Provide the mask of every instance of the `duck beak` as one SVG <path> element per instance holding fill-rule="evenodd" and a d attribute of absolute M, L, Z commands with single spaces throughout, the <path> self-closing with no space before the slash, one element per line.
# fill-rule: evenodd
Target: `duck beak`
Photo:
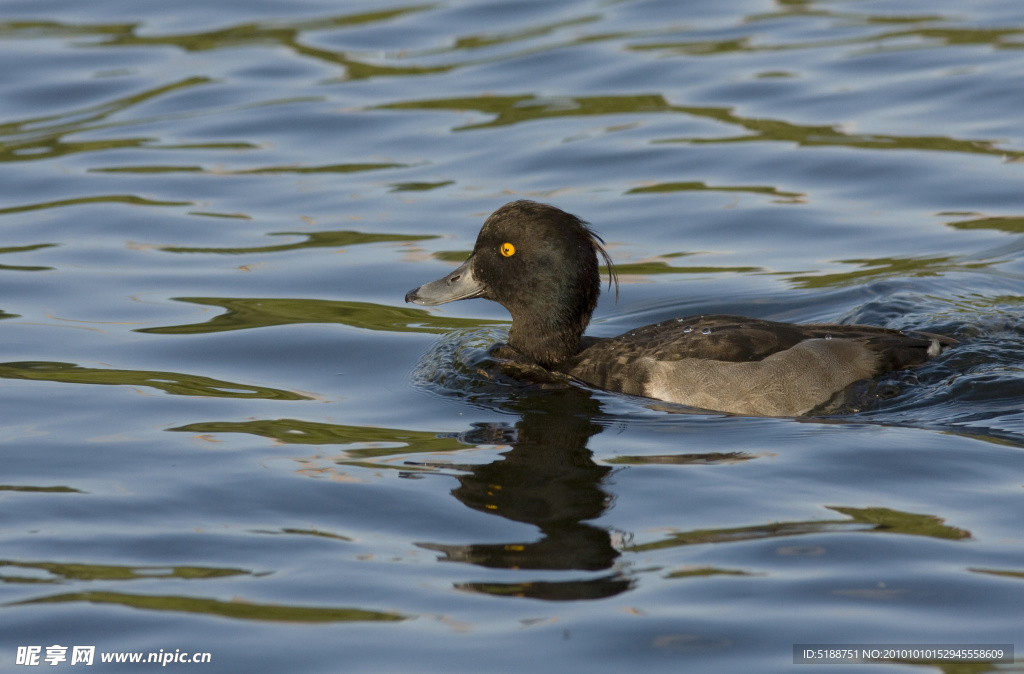
<path fill-rule="evenodd" d="M 405 297 L 405 301 L 425 305 L 438 305 L 453 301 L 478 297 L 482 296 L 486 290 L 486 286 L 475 277 L 472 270 L 474 258 L 472 254 L 463 264 L 446 276 L 442 278 L 409 291 Z"/>

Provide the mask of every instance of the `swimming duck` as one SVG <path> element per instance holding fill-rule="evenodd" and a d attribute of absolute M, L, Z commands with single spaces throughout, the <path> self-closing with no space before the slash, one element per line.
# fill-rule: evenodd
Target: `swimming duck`
<path fill-rule="evenodd" d="M 926 333 L 909 333 L 867 325 L 792 324 L 728 315 L 708 315 L 666 320 L 610 338 L 583 337 L 601 290 L 598 254 L 605 259 L 618 293 L 618 279 L 602 240 L 583 220 L 552 205 L 520 200 L 502 206 L 485 220 L 470 258 L 447 276 L 409 291 L 404 300 L 427 306 L 480 297 L 501 303 L 512 315 L 506 350 L 517 361 L 561 372 L 596 388 L 677 403 L 707 410 L 759 416 L 800 416 L 812 411 L 854 383 L 890 371 L 922 364 L 956 340 Z"/>

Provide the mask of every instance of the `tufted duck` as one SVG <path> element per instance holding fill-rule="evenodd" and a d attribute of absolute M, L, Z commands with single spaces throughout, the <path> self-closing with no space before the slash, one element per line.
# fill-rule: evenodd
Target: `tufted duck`
<path fill-rule="evenodd" d="M 502 304 L 513 316 L 507 344 L 516 360 L 563 373 L 598 388 L 683 404 L 708 410 L 763 416 L 799 416 L 812 411 L 858 380 L 869 379 L 887 371 L 918 365 L 937 354 L 956 340 L 925 333 L 910 334 L 874 326 L 826 324 L 790 324 L 730 315 L 711 315 L 667 320 L 611 338 L 583 337 L 600 294 L 599 253 L 605 260 L 618 293 L 618 278 L 601 239 L 580 219 L 553 206 L 521 199 L 499 208 L 484 223 L 470 257 L 449 275 L 408 292 L 405 301 L 430 306 L 479 296 Z"/>

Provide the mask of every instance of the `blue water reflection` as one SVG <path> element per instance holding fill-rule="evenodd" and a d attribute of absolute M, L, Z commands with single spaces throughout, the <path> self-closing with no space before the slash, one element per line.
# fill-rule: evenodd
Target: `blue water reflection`
<path fill-rule="evenodd" d="M 0 319 L 4 348 L 0 364 L 3 554 L 0 564 L 0 663 L 13 667 L 20 646 L 89 645 L 100 652 L 210 652 L 215 671 L 552 671 L 569 667 L 591 671 L 791 671 L 793 643 L 1004 643 L 1018 641 L 1024 553 L 1020 540 L 1024 462 L 1023 287 L 1024 9 L 1016 2 L 662 2 L 229 2 L 14 1 L 0 9 L 5 67 L 0 74 Z M 509 325 L 502 308 L 480 300 L 424 310 L 403 304 L 403 293 L 464 260 L 487 213 L 517 197 L 551 202 L 590 221 L 607 241 L 624 285 L 601 299 L 590 334 L 607 335 L 679 315 L 731 312 L 778 320 L 859 322 L 943 332 L 962 344 L 927 366 L 863 385 L 857 407 L 811 420 L 719 416 L 501 370 L 488 351 Z M 960 671 L 945 663 L 890 663 L 875 670 Z"/>

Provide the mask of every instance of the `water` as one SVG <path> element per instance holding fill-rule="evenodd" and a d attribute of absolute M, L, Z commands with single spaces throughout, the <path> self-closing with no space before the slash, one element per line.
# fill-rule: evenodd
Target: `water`
<path fill-rule="evenodd" d="M 1024 590 L 1024 412 L 1024 191 L 1024 9 L 1019 2 L 542 2 L 145 2 L 13 1 L 0 10 L 0 262 L 2 343 L 0 665 L 14 670 L 19 646 L 60 646 L 95 645 L 95 668 L 132 672 L 132 665 L 100 663 L 102 653 L 210 653 L 209 671 L 792 671 L 794 643 L 1014 643 L 1019 651 Z M 594 223 L 619 267 L 622 294 L 605 293 L 589 332 L 606 336 L 669 318 L 721 311 L 781 320 L 862 322 L 952 334 L 962 343 L 926 367 L 864 386 L 859 407 L 824 419 L 729 418 L 554 382 L 531 385 L 488 369 L 488 346 L 502 337 L 508 314 L 482 299 L 427 310 L 402 303 L 406 290 L 445 274 L 466 255 L 486 214 L 515 197 L 552 202 Z M 888 663 L 871 671 L 954 671 L 949 665 Z"/>

